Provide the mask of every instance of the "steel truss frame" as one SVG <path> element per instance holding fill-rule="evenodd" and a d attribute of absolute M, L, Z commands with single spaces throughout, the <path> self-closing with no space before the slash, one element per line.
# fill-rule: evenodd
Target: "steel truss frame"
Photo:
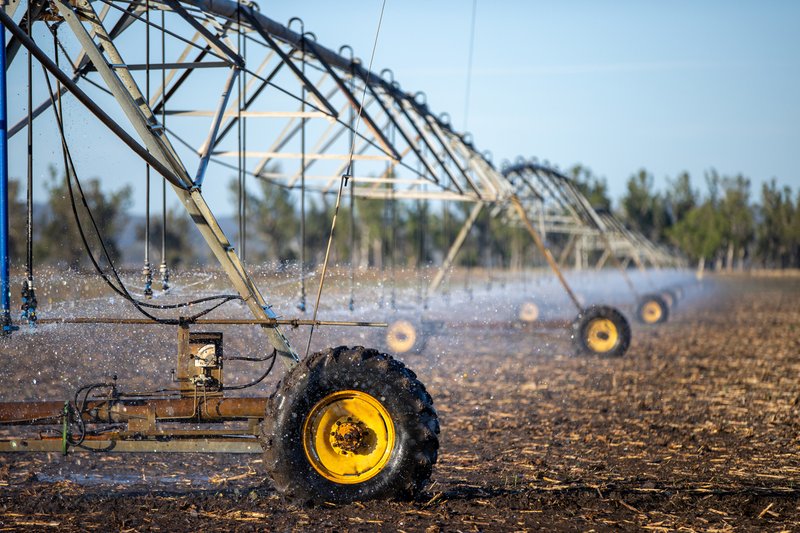
<path fill-rule="evenodd" d="M 35 19 L 61 23 L 70 30 L 70 39 L 59 39 L 59 50 L 69 59 L 69 73 L 52 60 L 53 51 L 26 36 L 27 21 L 14 22 L 16 3 L 0 13 L 0 23 L 13 34 L 7 46 L 12 61 L 18 49 L 26 48 L 61 85 L 61 94 L 73 96 L 145 162 L 168 181 L 231 282 L 267 335 L 267 340 L 289 367 L 300 359 L 281 330 L 281 324 L 248 273 L 234 246 L 223 232 L 202 193 L 204 184 L 235 167 L 230 160 L 237 157 L 246 175 L 288 188 L 335 194 L 345 176 L 354 197 L 389 201 L 410 200 L 471 202 L 475 204 L 430 288 L 438 287 L 481 209 L 488 205 L 514 213 L 532 237 L 579 310 L 580 305 L 534 224 L 538 220 L 542 234 L 563 227 L 575 232 L 596 232 L 610 224 L 594 213 L 566 182 L 559 185 L 567 213 L 550 210 L 534 184 L 516 185 L 494 167 L 487 155 L 478 151 L 468 134 L 456 133 L 446 115 L 435 115 L 428 107 L 424 93 L 404 92 L 388 70 L 377 74 L 366 69 L 358 59 L 324 48 L 309 34 L 299 34 L 259 13 L 254 7 L 225 0 L 56 0 L 36 3 Z M 142 35 L 147 24 L 167 41 L 164 62 L 152 62 L 128 42 Z M 109 94 L 118 107 L 111 114 L 95 102 L 93 93 Z M 149 72 L 160 72 L 153 89 L 148 95 L 141 89 Z M 247 123 L 246 151 L 233 133 Z M 191 89 L 195 82 L 219 89 L 201 94 Z M 49 97 L 32 112 L 36 118 L 51 106 Z M 25 118 L 8 130 L 12 136 L 28 126 Z M 163 26 L 148 11 L 164 13 Z"/>
<path fill-rule="evenodd" d="M 556 168 L 536 161 L 519 160 L 513 164 L 504 165 L 503 174 L 515 185 L 518 197 L 533 203 L 538 203 L 544 213 L 540 230 L 544 234 L 564 234 L 570 236 L 559 262 L 563 265 L 570 254 L 574 254 L 576 269 L 589 265 L 588 258 L 591 251 L 602 252 L 594 267 L 601 269 L 610 258 L 617 258 L 625 267 L 631 261 L 641 270 L 648 264 L 654 268 L 681 266 L 680 258 L 654 243 L 639 233 L 629 229 L 611 213 L 594 208 L 575 182 Z"/>

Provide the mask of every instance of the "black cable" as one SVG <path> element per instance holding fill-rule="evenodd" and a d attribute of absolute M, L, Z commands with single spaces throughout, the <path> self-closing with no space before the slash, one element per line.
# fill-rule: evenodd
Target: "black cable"
<path fill-rule="evenodd" d="M 301 205 L 300 222 L 301 241 L 300 262 L 300 302 L 297 308 L 302 312 L 306 312 L 306 294 L 305 279 L 306 257 L 306 141 L 306 119 L 304 115 L 301 115 L 300 123 L 301 127 L 300 131 L 301 157 L 300 163 L 301 167 L 300 184 Z M 303 21 L 300 19 L 301 29 L 301 73 L 305 77 L 307 59 L 306 54 L 306 38 Z M 306 92 L 305 83 L 301 83 L 301 113 L 305 113 L 306 107 Z"/>
<path fill-rule="evenodd" d="M 162 288 L 163 292 L 169 289 L 169 273 L 166 256 L 166 242 L 167 238 L 166 229 L 167 222 L 166 189 L 166 178 L 162 177 L 162 216 L 161 239 L 161 264 L 159 268 L 161 276 Z M 166 68 L 162 67 L 166 64 L 165 41 L 166 32 L 165 29 L 165 10 L 161 9 L 161 61 L 162 65 L 161 72 L 162 90 L 162 98 L 166 91 Z M 161 125 L 166 132 L 166 105 L 161 107 Z"/>
<path fill-rule="evenodd" d="M 66 173 L 66 177 L 72 210 L 82 242 L 95 269 L 101 277 L 114 292 L 131 302 L 138 311 L 150 319 L 160 323 L 169 324 L 180 324 L 180 320 L 161 319 L 145 311 L 143 307 L 152 307 L 152 306 L 136 300 L 125 287 L 116 269 L 94 218 L 76 174 L 74 164 L 66 141 L 60 116 L 60 107 L 54 100 L 53 105 L 62 145 L 62 149 Z M 100 243 L 103 253 L 119 286 L 114 283 L 103 270 L 92 252 L 78 213 L 71 177 L 75 179 L 76 185 L 84 207 Z M 52 89 L 50 81 L 45 72 L 46 80 L 52 97 Z M 207 299 L 214 299 L 223 298 L 225 302 L 234 297 L 228 298 L 224 297 L 207 297 Z M 185 306 L 180 304 L 171 304 L 175 306 Z M 194 317 L 187 319 L 187 321 L 192 321 Z"/>
<path fill-rule="evenodd" d="M 240 119 L 242 132 L 241 152 L 242 154 L 242 188 L 244 192 L 242 199 L 242 211 L 243 215 L 242 222 L 242 228 L 243 236 L 241 246 L 241 257 L 242 261 L 246 261 L 247 243 L 246 237 L 247 233 L 247 165 L 246 157 L 247 149 L 247 117 L 246 115 Z M 247 69 L 243 68 L 241 73 L 242 93 L 240 100 L 240 109 L 247 109 L 249 106 L 246 99 L 247 89 Z M 246 63 L 247 49 L 247 37 L 246 33 L 240 32 L 242 35 L 242 51 L 241 56 Z M 240 13 L 240 7 L 236 10 Z"/>
<path fill-rule="evenodd" d="M 135 299 L 126 288 L 120 277 L 95 221 L 74 168 L 74 164 L 63 136 L 63 125 L 59 123 L 63 146 L 66 151 L 65 164 L 67 159 L 72 170 L 71 174 L 75 181 L 84 207 L 89 217 L 107 262 L 120 286 L 118 287 L 112 282 L 94 257 L 87 239 L 78 213 L 69 171 L 67 177 L 68 187 L 73 214 L 84 246 L 97 272 L 116 293 L 133 304 L 138 311 L 152 320 L 165 324 L 179 324 L 183 322 L 191 322 L 207 314 L 223 304 L 233 300 L 242 300 L 240 295 L 221 295 L 199 298 L 191 301 L 174 304 L 149 304 Z M 173 319 L 163 319 L 146 312 L 144 308 L 158 309 L 162 310 L 183 308 L 197 304 L 216 300 L 221 300 L 217 304 L 183 320 Z"/>
<path fill-rule="evenodd" d="M 74 421 L 77 422 L 79 430 L 79 436 L 77 440 L 73 440 L 70 434 L 67 437 L 68 444 L 74 447 L 80 446 L 84 441 L 87 432 L 86 431 L 85 421 L 83 419 L 83 414 L 87 412 L 86 405 L 88 401 L 88 397 L 91 392 L 99 388 L 110 387 L 114 385 L 103 383 L 92 383 L 94 384 L 85 385 L 79 388 L 75 393 L 73 402 L 74 410 L 71 411 L 75 417 Z M 85 393 L 82 401 L 79 402 L 80 394 L 85 391 Z"/>
<path fill-rule="evenodd" d="M 391 219 L 390 222 L 391 229 L 390 236 L 391 240 L 390 245 L 391 271 L 391 281 L 390 304 L 392 310 L 397 310 L 396 291 L 397 287 L 396 270 L 397 255 L 396 257 L 398 220 L 397 205 L 395 198 L 395 185 L 393 180 L 390 186 L 390 201 L 389 199 Z M 395 128 L 389 125 L 389 137 L 393 145 L 395 141 Z M 392 175 L 395 173 L 392 168 Z"/>
<path fill-rule="evenodd" d="M 349 191 L 350 209 L 350 233 L 349 237 L 350 245 L 350 295 L 348 305 L 350 312 L 354 311 L 355 295 L 355 226 L 356 222 L 355 217 L 355 195 L 354 190 L 356 185 L 355 180 Z M 349 106 L 349 141 L 352 147 L 355 142 L 355 111 L 353 106 Z M 355 77 L 353 55 L 353 51 L 350 47 L 351 55 L 349 87 L 351 93 L 355 94 Z M 348 170 L 351 177 L 355 175 L 354 164 L 351 160 Z"/>
<path fill-rule="evenodd" d="M 145 205 L 144 254 L 143 274 L 144 280 L 144 297 L 147 299 L 152 298 L 153 293 L 152 288 L 152 274 L 150 262 L 150 236 L 151 238 L 150 223 L 151 173 L 150 165 L 146 163 L 145 196 Z M 150 104 L 150 0 L 145 0 L 145 53 L 146 57 L 145 68 L 145 94 L 144 98 L 148 108 Z"/>
<path fill-rule="evenodd" d="M 32 111 L 33 101 L 32 72 L 32 54 L 28 51 L 27 58 L 28 92 L 27 97 L 27 118 L 28 122 L 27 133 L 27 156 L 28 160 L 27 177 L 27 218 L 26 223 L 27 245 L 27 258 L 26 271 L 28 280 L 32 280 L 33 276 L 33 259 L 32 250 L 33 230 L 32 226 L 33 198 L 33 115 Z M 27 11 L 27 29 L 28 37 L 31 38 L 32 30 L 31 6 L 32 2 L 28 0 Z"/>
<path fill-rule="evenodd" d="M 472 69 L 475 34 L 476 13 L 477 7 L 477 0 L 473 0 L 472 11 L 468 59 L 467 74 L 465 96 L 464 119 L 464 131 L 467 131 L 469 111 L 470 92 L 471 88 Z"/>
<path fill-rule="evenodd" d="M 225 361 L 236 361 L 259 362 L 263 362 L 268 360 L 273 356 L 269 355 L 269 356 L 261 358 L 251 357 L 225 357 Z"/>
<path fill-rule="evenodd" d="M 246 240 L 244 224 L 244 203 L 243 199 L 246 194 L 244 186 L 243 172 L 244 160 L 242 149 L 243 144 L 242 113 L 242 103 L 244 91 L 242 76 L 237 76 L 237 113 L 236 117 L 237 123 L 237 144 L 238 148 L 237 161 L 237 180 L 238 184 L 237 211 L 239 239 L 239 254 L 242 261 L 246 261 Z M 241 52 L 242 42 L 241 9 L 241 4 L 237 3 L 236 13 L 237 29 L 237 53 Z"/>
<path fill-rule="evenodd" d="M 114 399 L 115 384 L 99 383 L 95 383 L 79 388 L 74 397 L 75 409 L 77 413 L 77 420 L 80 433 L 78 440 L 73 440 L 70 435 L 67 435 L 67 444 L 71 446 L 94 452 L 110 451 L 116 445 L 112 442 L 105 448 L 100 449 L 83 445 L 87 435 L 97 435 L 102 434 L 102 431 L 88 431 L 84 420 L 83 415 L 88 412 L 87 407 L 89 396 L 94 390 L 102 388 L 112 388 L 112 394 L 109 399 Z M 85 391 L 83 398 L 79 405 L 78 399 L 81 392 Z"/>
<path fill-rule="evenodd" d="M 95 269 L 101 277 L 113 291 L 133 304 L 136 309 L 142 314 L 158 323 L 176 325 L 182 323 L 191 322 L 215 309 L 224 303 L 242 298 L 238 295 L 223 295 L 206 297 L 191 301 L 175 304 L 148 304 L 137 300 L 129 293 L 121 279 L 103 239 L 84 194 L 75 170 L 74 163 L 65 136 L 61 114 L 61 104 L 60 91 L 58 103 L 56 103 L 51 83 L 46 71 L 42 66 L 55 115 L 61 141 L 66 177 L 70 198 L 73 213 L 83 245 Z M 84 207 L 100 244 L 104 256 L 119 286 L 114 283 L 103 270 L 92 252 L 77 210 L 71 177 L 74 179 Z M 143 307 L 158 309 L 174 309 L 214 300 L 221 300 L 220 303 L 195 315 L 182 319 L 163 319 L 146 312 Z M 56 53 L 56 64 L 59 57 Z"/>
<path fill-rule="evenodd" d="M 272 370 L 275 364 L 277 357 L 277 350 L 274 348 L 272 354 L 268 357 L 271 361 L 266 371 L 258 378 L 254 381 L 250 383 L 242 385 L 230 386 L 223 386 L 220 390 L 240 390 L 254 386 L 262 382 L 269 374 Z"/>
<path fill-rule="evenodd" d="M 30 328 L 35 325 L 37 318 L 37 301 L 34 288 L 33 277 L 33 176 L 34 172 L 33 165 L 33 151 L 34 147 L 33 134 L 33 88 L 32 55 L 29 50 L 27 57 L 27 74 L 28 80 L 27 103 L 27 171 L 26 212 L 26 277 L 22 284 L 21 297 L 21 318 L 28 321 Z M 27 32 L 28 38 L 32 38 L 32 23 L 31 2 L 27 4 Z"/>
<path fill-rule="evenodd" d="M 104 281 L 118 294 L 125 297 L 127 292 L 113 284 L 102 269 L 92 253 L 84 232 L 83 227 L 80 223 L 71 182 L 70 175 L 75 175 L 73 161 L 67 143 L 63 127 L 60 88 L 59 82 L 58 102 L 54 99 L 51 82 L 47 73 L 42 66 L 45 79 L 53 108 L 62 146 L 62 155 L 65 168 L 65 177 L 70 195 L 72 211 L 77 224 L 80 236 L 91 262 Z M 122 283 L 114 268 L 104 242 L 100 239 L 103 250 L 118 282 Z M 82 193 L 83 202 L 94 225 L 94 220 L 85 198 Z M 56 66 L 59 67 L 59 55 L 56 50 L 55 59 Z M 56 29 L 51 28 L 55 38 L 57 39 Z M 95 230 L 98 230 L 95 223 Z"/>

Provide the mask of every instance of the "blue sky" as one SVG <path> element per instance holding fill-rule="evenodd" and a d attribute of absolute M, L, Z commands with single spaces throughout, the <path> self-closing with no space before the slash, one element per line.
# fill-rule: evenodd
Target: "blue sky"
<path fill-rule="evenodd" d="M 431 109 L 450 114 L 456 128 L 472 131 L 476 146 L 491 152 L 496 163 L 522 156 L 535 156 L 565 168 L 580 162 L 606 178 L 615 201 L 624 193 L 626 178 L 643 166 L 654 174 L 658 186 L 685 169 L 692 174 L 696 188 L 702 185 L 702 174 L 713 167 L 723 174 L 743 173 L 753 179 L 755 198 L 762 181 L 772 178 L 800 190 L 800 31 L 800 2 L 646 1 L 478 1 L 471 89 L 467 120 L 465 103 L 472 0 L 388 0 L 372 70 L 391 69 L 404 90 L 426 92 Z M 382 0 L 303 1 L 261 0 L 261 12 L 282 23 L 298 15 L 323 45 L 335 50 L 348 43 L 365 63 L 369 60 Z M 25 85 L 24 71 L 17 67 L 9 75 L 10 105 L 22 105 Z M 11 175 L 25 177 L 23 134 L 11 144 Z M 44 132 L 38 150 L 41 157 L 59 163 L 61 153 L 51 133 Z M 98 176 L 109 162 L 87 160 L 87 173 Z M 81 111 L 74 109 L 75 137 L 91 135 L 80 131 Z M 134 211 L 144 212 L 142 195 L 136 195 Z M 124 177 L 113 182 L 113 187 L 129 180 Z M 45 172 L 39 164 L 37 178 Z"/>
<path fill-rule="evenodd" d="M 700 187 L 703 173 L 712 167 L 725 174 L 744 173 L 757 183 L 773 177 L 797 190 L 800 179 L 800 2 L 672 1 L 478 1 L 472 79 L 467 129 L 473 133 L 477 147 L 491 151 L 496 162 L 521 156 L 536 156 L 564 167 L 580 162 L 606 178 L 615 199 L 624 193 L 626 179 L 642 166 L 653 172 L 662 187 L 666 178 L 687 169 Z M 426 91 L 432 110 L 449 112 L 456 127 L 463 127 L 472 0 L 388 1 L 376 52 L 375 71 L 389 66 L 404 89 Z M 324 45 L 334 49 L 348 42 L 366 62 L 369 57 L 382 2 L 361 0 L 335 2 L 270 0 L 261 9 L 280 22 L 299 15 Z"/>

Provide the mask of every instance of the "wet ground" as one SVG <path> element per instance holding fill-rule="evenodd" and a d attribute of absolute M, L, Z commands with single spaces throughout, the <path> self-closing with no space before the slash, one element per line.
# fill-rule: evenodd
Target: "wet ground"
<path fill-rule="evenodd" d="M 403 357 L 432 393 L 442 426 L 440 456 L 429 487 L 415 502 L 368 502 L 342 506 L 299 507 L 284 501 L 271 487 L 258 456 L 182 454 L 159 455 L 33 454 L 0 455 L 0 530 L 222 530 L 506 531 L 543 529 L 592 530 L 800 530 L 800 276 L 758 277 L 737 275 L 711 278 L 687 291 L 667 324 L 649 327 L 634 325 L 634 340 L 626 357 L 619 359 L 574 356 L 565 333 L 515 325 L 499 316 L 482 322 L 460 320 L 430 340 L 423 354 Z M 40 333 L 19 335 L 4 346 L 3 400 L 60 396 L 95 377 L 119 370 L 120 381 L 139 388 L 168 373 L 172 356 L 154 357 L 155 348 L 171 341 L 171 332 L 152 327 L 129 331 L 48 326 Z M 239 338 L 226 337 L 226 353 L 244 353 L 253 340 L 243 333 Z M 337 342 L 338 331 L 324 333 L 313 343 Z M 259 389 L 267 393 L 275 384 L 271 378 Z"/>

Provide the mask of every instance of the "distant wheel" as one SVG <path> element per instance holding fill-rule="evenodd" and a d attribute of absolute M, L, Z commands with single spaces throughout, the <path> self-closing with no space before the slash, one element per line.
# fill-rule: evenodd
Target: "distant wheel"
<path fill-rule="evenodd" d="M 534 322 L 539 319 L 540 312 L 538 307 L 533 301 L 527 301 L 522 303 L 519 309 L 518 316 L 520 321 L 528 323 Z"/>
<path fill-rule="evenodd" d="M 419 328 L 409 320 L 403 319 L 399 319 L 390 323 L 386 330 L 385 343 L 388 350 L 394 354 L 418 353 L 423 349 L 426 337 L 423 333 L 421 328 Z"/>
<path fill-rule="evenodd" d="M 662 296 L 655 294 L 642 296 L 637 311 L 637 317 L 641 323 L 650 325 L 662 323 L 667 321 L 669 313 L 669 308 L 666 302 Z"/>
<path fill-rule="evenodd" d="M 677 296 L 672 289 L 666 289 L 661 292 L 661 297 L 663 298 L 669 309 L 673 309 L 677 303 Z"/>
<path fill-rule="evenodd" d="M 379 498 L 411 498 L 425 487 L 437 458 L 439 425 L 431 397 L 413 372 L 391 356 L 361 347 L 338 347 L 315 353 L 295 367 L 280 383 L 276 392 L 268 401 L 261 433 L 265 462 L 276 489 L 293 500 L 342 503 Z"/>
<path fill-rule="evenodd" d="M 579 313 L 573 325 L 573 340 L 577 349 L 581 353 L 618 357 L 624 355 L 631 341 L 631 330 L 627 319 L 617 310 L 608 306 L 592 306 Z"/>

